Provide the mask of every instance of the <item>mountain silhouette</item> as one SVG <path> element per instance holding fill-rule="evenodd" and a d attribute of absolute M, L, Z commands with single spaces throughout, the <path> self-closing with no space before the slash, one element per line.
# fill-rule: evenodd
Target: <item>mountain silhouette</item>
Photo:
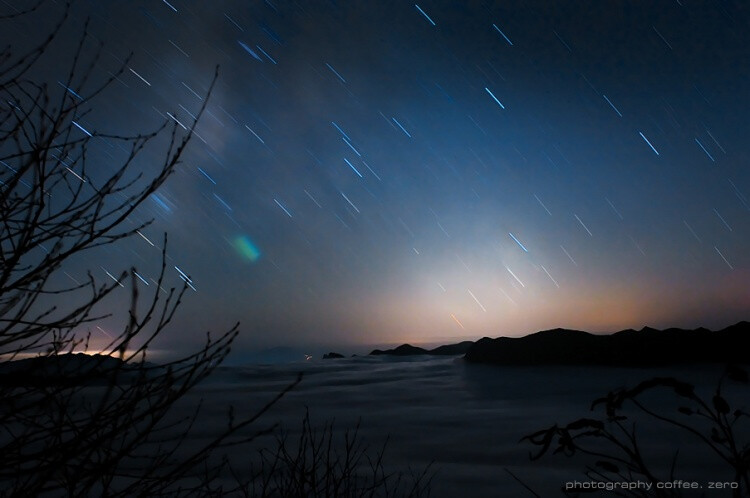
<path fill-rule="evenodd" d="M 0 385 L 69 385 L 98 384 L 108 382 L 114 379 L 121 381 L 128 379 L 137 374 L 139 369 L 137 362 L 133 364 L 126 363 L 118 358 L 106 355 L 75 353 L 65 353 L 46 356 L 42 356 L 11 361 L 0 364 Z"/>
<path fill-rule="evenodd" d="M 518 338 L 501 337 L 493 339 L 485 337 L 475 342 L 467 351 L 464 358 L 467 362 L 509 365 L 580 365 L 585 364 L 631 366 L 651 366 L 686 363 L 750 363 L 750 322 L 744 321 L 717 331 L 700 328 L 691 330 L 672 328 L 661 330 L 645 327 L 640 330 L 628 329 L 608 335 L 598 335 L 576 330 L 558 329 L 546 330 Z"/>
<path fill-rule="evenodd" d="M 382 350 L 378 349 L 373 350 L 369 355 L 387 355 L 400 356 L 423 355 L 460 355 L 465 354 L 474 343 L 471 341 L 464 341 L 459 343 L 444 345 L 438 347 L 430 350 L 408 344 L 404 344 L 393 349 Z"/>
<path fill-rule="evenodd" d="M 369 353 L 371 355 L 385 355 L 402 356 L 421 355 L 425 355 L 429 352 L 425 349 L 407 344 L 403 344 L 393 349 L 389 349 L 385 350 L 376 349 Z"/>

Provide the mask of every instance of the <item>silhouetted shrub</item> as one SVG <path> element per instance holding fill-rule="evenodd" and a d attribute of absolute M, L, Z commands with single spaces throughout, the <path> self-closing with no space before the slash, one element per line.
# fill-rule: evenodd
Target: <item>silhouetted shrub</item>
<path fill-rule="evenodd" d="M 388 472 L 383 463 L 387 442 L 374 451 L 364 442 L 359 434 L 359 422 L 353 430 L 346 430 L 337 441 L 333 422 L 329 422 L 320 427 L 312 427 L 308 411 L 304 417 L 299 435 L 293 439 L 288 432 L 281 430 L 276 435 L 275 446 L 259 450 L 259 462 L 251 468 L 251 478 L 242 488 L 245 496 L 261 497 L 337 497 L 346 498 L 375 497 L 410 497 L 427 496 L 430 490 L 431 464 L 419 472 Z"/>
<path fill-rule="evenodd" d="M 734 406 L 725 396 L 723 388 L 726 382 L 735 382 L 745 388 L 749 388 L 747 371 L 730 365 L 719 380 L 713 395 L 709 398 L 699 396 L 692 384 L 670 377 L 656 377 L 642 382 L 632 388 L 617 389 L 594 401 L 590 409 L 601 413 L 599 417 L 582 418 L 563 425 L 556 425 L 525 436 L 521 441 L 527 441 L 538 448 L 531 457 L 534 461 L 547 454 L 583 455 L 591 460 L 584 472 L 591 482 L 611 483 L 609 492 L 617 496 L 660 497 L 683 496 L 680 489 L 658 487 L 656 483 L 675 482 L 675 472 L 679 451 L 675 450 L 668 475 L 660 475 L 647 460 L 642 448 L 633 415 L 628 415 L 626 410 L 634 408 L 637 415 L 645 415 L 647 423 L 663 423 L 676 430 L 686 438 L 695 438 L 700 441 L 707 457 L 712 454 L 721 459 L 732 472 L 732 484 L 722 492 L 731 491 L 733 497 L 750 496 L 750 442 L 742 439 L 748 436 L 748 408 L 743 406 Z M 646 399 L 649 394 L 664 396 L 671 393 L 680 401 L 669 409 L 653 407 L 655 401 Z M 614 483 L 641 481 L 654 484 L 651 489 L 620 489 Z M 583 492 L 579 489 L 568 494 Z"/>

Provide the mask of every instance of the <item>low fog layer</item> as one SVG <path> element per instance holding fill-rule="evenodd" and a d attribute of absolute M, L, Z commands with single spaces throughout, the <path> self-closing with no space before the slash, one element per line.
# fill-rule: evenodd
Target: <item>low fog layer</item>
<path fill-rule="evenodd" d="M 719 366 L 661 369 L 633 369 L 584 367 L 497 367 L 470 365 L 457 358 L 426 358 L 361 357 L 335 360 L 315 360 L 293 364 L 223 368 L 190 396 L 205 398 L 202 431 L 210 431 L 212 424 L 224 424 L 227 406 L 234 403 L 237 415 L 255 411 L 293 380 L 298 372 L 304 372 L 303 381 L 264 416 L 266 425 L 278 421 L 294 436 L 308 407 L 314 426 L 335 418 L 336 431 L 353 428 L 361 417 L 360 435 L 375 448 L 389 437 L 385 460 L 388 467 L 420 470 L 433 460 L 436 473 L 432 486 L 433 496 L 456 496 L 470 488 L 473 496 L 525 496 L 527 492 L 504 469 L 509 470 L 543 496 L 563 496 L 556 491 L 567 481 L 585 480 L 584 466 L 595 462 L 554 455 L 531 463 L 529 453 L 537 449 L 530 444 L 517 442 L 522 436 L 546 427 L 596 415 L 588 410 L 592 400 L 615 388 L 629 386 L 653 376 L 672 376 L 695 383 L 700 394 L 710 396 L 722 371 Z M 733 480 L 730 471 L 696 439 L 690 439 L 658 422 L 638 424 L 638 436 L 651 465 L 666 478 L 676 449 L 680 448 L 676 477 L 700 482 Z M 647 398 L 672 413 L 679 404 L 674 394 Z M 232 456 L 245 465 L 254 457 L 245 449 Z M 726 396 L 742 405 L 748 402 L 730 389 Z M 258 447 L 271 440 L 263 438 Z"/>

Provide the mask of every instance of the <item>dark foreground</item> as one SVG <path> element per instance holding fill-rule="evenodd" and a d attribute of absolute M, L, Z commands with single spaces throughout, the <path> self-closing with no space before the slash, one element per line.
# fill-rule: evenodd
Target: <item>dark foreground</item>
<path fill-rule="evenodd" d="M 314 426 L 335 419 L 336 431 L 354 427 L 361 417 L 360 437 L 376 447 L 388 438 L 385 460 L 387 467 L 421 469 L 433 461 L 432 496 L 532 496 L 513 475 L 544 496 L 562 496 L 559 490 L 568 483 L 588 481 L 582 471 L 591 460 L 554 455 L 532 462 L 528 455 L 537 449 L 528 443 L 518 443 L 522 436 L 547 427 L 594 415 L 589 409 L 591 401 L 616 388 L 633 385 L 653 376 L 673 376 L 696 384 L 698 392 L 710 397 L 724 368 L 718 365 L 647 368 L 616 368 L 596 366 L 495 366 L 470 364 L 457 357 L 397 357 L 381 356 L 304 362 L 283 365 L 222 368 L 183 401 L 189 405 L 204 397 L 205 409 L 200 433 L 207 434 L 224 422 L 228 403 L 234 404 L 237 414 L 253 412 L 294 379 L 298 371 L 304 372 L 304 380 L 262 419 L 268 424 L 279 421 L 295 436 L 307 408 Z M 700 491 L 686 492 L 683 496 L 732 496 L 728 490 L 707 490 L 711 482 L 732 482 L 732 472 L 696 438 L 687 437 L 657 421 L 638 419 L 637 432 L 645 455 L 653 468 L 668 477 L 675 451 L 679 449 L 675 478 L 700 483 Z M 647 399 L 656 409 L 675 410 L 678 399 L 662 394 Z M 750 405 L 749 389 L 727 389 L 727 399 L 745 406 Z M 229 455 L 241 462 L 249 462 L 253 454 L 246 449 L 235 449 Z M 269 438 L 260 439 L 255 449 L 271 442 Z"/>

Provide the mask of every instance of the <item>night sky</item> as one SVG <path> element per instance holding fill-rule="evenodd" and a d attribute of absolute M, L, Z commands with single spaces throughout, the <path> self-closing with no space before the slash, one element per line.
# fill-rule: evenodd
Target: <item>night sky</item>
<path fill-rule="evenodd" d="M 138 220 L 156 220 L 142 235 L 67 266 L 71 277 L 90 269 L 99 280 L 135 265 L 146 280 L 158 273 L 162 232 L 169 232 L 169 285 L 181 285 L 180 270 L 190 277 L 194 287 L 161 344 L 170 348 L 200 340 L 207 329 L 219 332 L 241 321 L 240 348 L 294 345 L 440 341 L 526 333 L 561 326 L 598 332 L 649 326 L 722 327 L 748 317 L 750 306 L 750 35 L 747 5 L 741 1 L 577 2 L 402 2 L 361 1 L 323 2 L 164 0 L 75 2 L 69 22 L 39 71 L 54 85 L 68 74 L 73 44 L 89 16 L 90 43 L 105 43 L 94 78 L 104 79 L 133 51 L 133 60 L 80 124 L 93 132 L 150 131 L 173 116 L 183 124 L 199 109 L 218 63 L 220 78 L 177 173 L 138 210 Z M 3 44 L 32 44 L 59 16 L 59 6 L 49 5 L 37 13 L 3 24 Z M 156 146 L 138 164 L 145 170 L 164 153 Z M 128 290 L 122 289 L 107 306 L 127 309 Z M 102 329 L 119 327 L 114 319 L 101 321 Z"/>

